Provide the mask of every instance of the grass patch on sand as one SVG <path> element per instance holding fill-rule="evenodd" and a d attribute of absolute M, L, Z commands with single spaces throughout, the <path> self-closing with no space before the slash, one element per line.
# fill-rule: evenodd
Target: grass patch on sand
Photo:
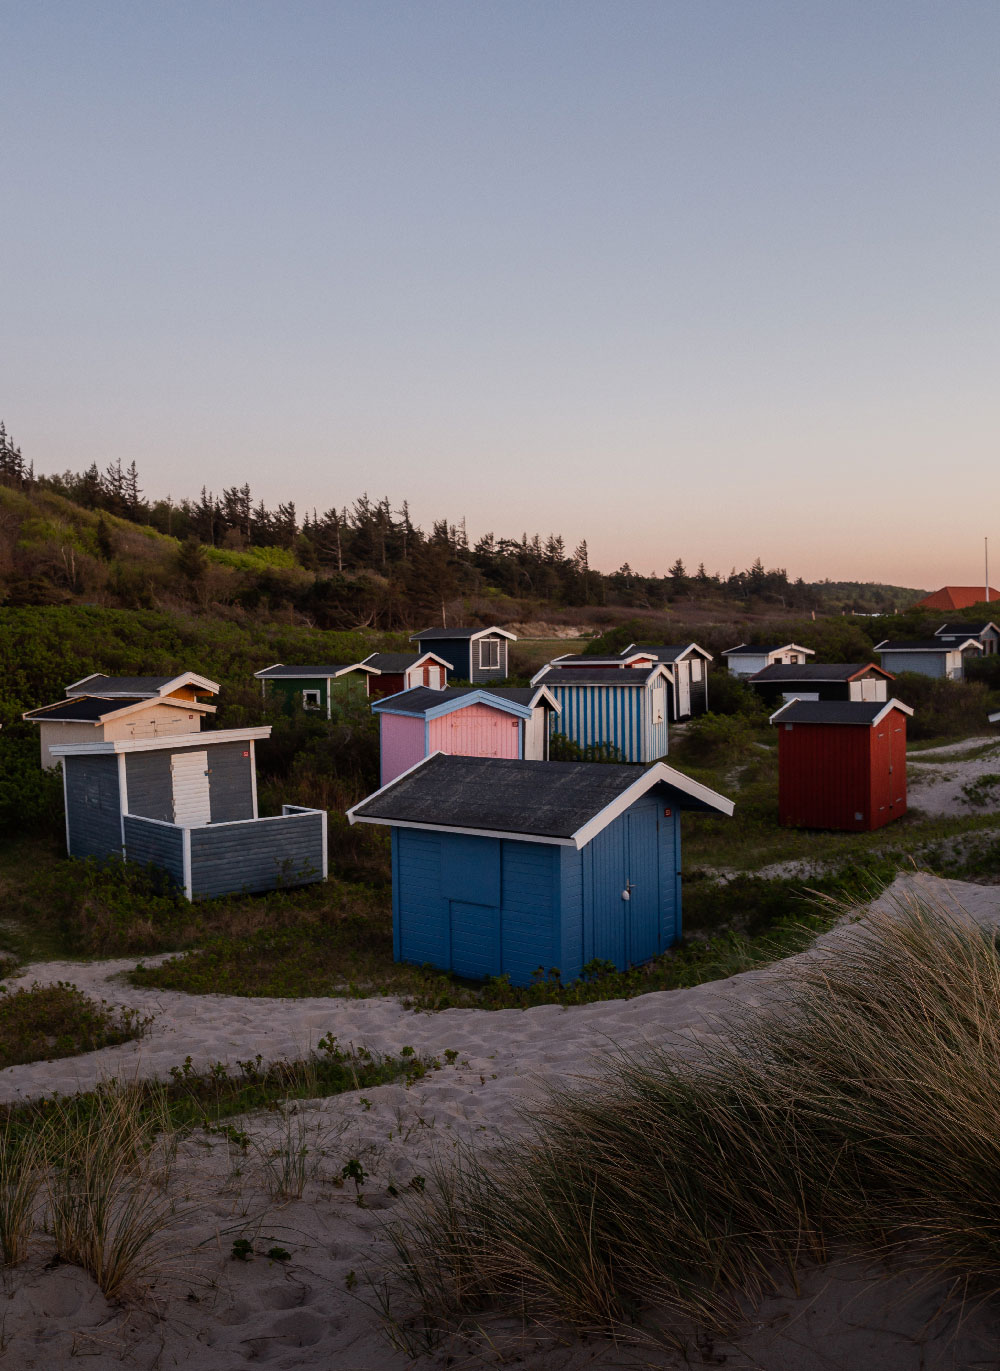
<path fill-rule="evenodd" d="M 45 985 L 37 983 L 12 990 L 0 989 L 0 1069 L 29 1062 L 69 1057 L 134 1040 L 144 1035 L 153 1019 L 129 1008 L 117 1008 L 89 997 L 72 984 L 63 981 Z"/>
<path fill-rule="evenodd" d="M 109 1300 L 140 1298 L 155 1281 L 167 1233 L 177 1217 L 177 1206 L 166 1190 L 179 1137 L 194 1127 L 224 1133 L 230 1143 L 247 1148 L 250 1135 L 219 1121 L 257 1109 L 279 1109 L 298 1099 L 322 1097 L 399 1080 L 408 1083 L 441 1066 L 407 1053 L 394 1058 L 344 1050 L 328 1035 L 306 1060 L 266 1064 L 258 1057 L 231 1068 L 221 1063 L 196 1071 L 189 1060 L 172 1070 L 167 1081 L 112 1080 L 91 1091 L 0 1108 L 0 1263 L 7 1268 L 21 1263 L 38 1235 L 53 1248 L 53 1258 L 76 1265 L 88 1273 Z M 304 1155 L 299 1147 L 289 1158 L 292 1165 Z"/>
<path fill-rule="evenodd" d="M 389 901 L 388 843 L 383 841 L 386 859 L 373 862 L 366 881 L 334 880 L 256 895 L 237 895 L 196 903 L 185 900 L 163 872 L 119 861 L 67 860 L 63 846 L 45 839 L 25 839 L 0 846 L 0 907 L 5 911 L 0 946 L 22 960 L 143 955 L 192 947 L 212 936 L 241 937 L 311 921 L 345 919 Z"/>
<path fill-rule="evenodd" d="M 467 1320 L 486 1307 L 535 1323 L 668 1340 L 691 1324 L 727 1332 L 782 1282 L 841 1253 L 906 1257 L 979 1293 L 1000 1288 L 1000 1094 L 1000 952 L 996 934 L 922 898 L 908 897 L 872 913 L 785 981 L 773 1006 L 734 1013 L 718 1038 L 693 1056 L 651 1051 L 616 1055 L 585 1088 L 564 1086 L 522 1118 L 526 1132 L 490 1154 L 468 1150 L 457 1165 L 443 1164 L 396 1234 L 399 1268 L 413 1295 L 414 1327 L 425 1332 Z"/>
<path fill-rule="evenodd" d="M 505 976 L 472 983 L 430 967 L 411 966 L 392 961 L 391 917 L 358 916 L 333 923 L 309 923 L 247 937 L 210 939 L 203 947 L 154 966 L 139 966 L 129 977 L 134 985 L 189 992 L 277 997 L 339 995 L 352 997 L 395 993 L 409 1007 L 425 1011 L 467 1006 L 485 1009 L 527 1008 L 539 1004 L 573 1005 L 695 985 L 754 968 L 801 950 L 830 925 L 832 914 L 821 894 L 864 899 L 895 875 L 895 867 L 870 865 L 845 868 L 816 882 L 814 891 L 804 891 L 801 881 L 741 877 L 724 885 L 706 878 L 692 880 L 685 892 L 685 926 L 696 935 L 642 966 L 619 972 L 609 962 L 591 962 L 580 979 L 564 985 L 557 968 L 539 968 L 532 986 L 514 987 Z"/>

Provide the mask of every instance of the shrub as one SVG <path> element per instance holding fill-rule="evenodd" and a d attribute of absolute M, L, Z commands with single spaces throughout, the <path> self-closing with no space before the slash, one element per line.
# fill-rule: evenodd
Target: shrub
<path fill-rule="evenodd" d="M 136 1039 L 144 1034 L 152 1020 L 129 1008 L 115 1009 L 105 1001 L 96 1002 L 73 985 L 61 981 L 51 985 L 34 984 L 30 987 L 0 994 L 0 1069 L 17 1064 L 71 1056 Z"/>
<path fill-rule="evenodd" d="M 620 763 L 624 760 L 619 749 L 610 743 L 594 743 L 582 746 L 562 733 L 556 733 L 550 738 L 549 755 L 551 761 L 577 761 L 597 763 Z"/>
<path fill-rule="evenodd" d="M 163 1233 L 173 1219 L 173 1206 L 163 1193 L 163 1179 L 169 1154 L 169 1119 L 150 1111 L 148 1097 L 140 1085 L 111 1082 L 88 1097 L 88 1107 L 82 1109 L 71 1099 L 57 1104 L 48 1124 L 55 1146 L 50 1149 L 49 1205 L 52 1231 L 59 1257 L 84 1269 L 110 1301 L 136 1293 L 156 1265 L 161 1252 Z M 161 1133 L 159 1150 L 153 1145 Z"/>
<path fill-rule="evenodd" d="M 724 671 L 715 671 L 710 674 L 708 686 L 709 703 L 714 714 L 721 715 L 741 715 L 762 722 L 766 719 L 768 711 L 758 692 L 743 680 Z"/>
<path fill-rule="evenodd" d="M 61 770 L 43 771 L 39 764 L 38 739 L 4 735 L 0 740 L 0 834 L 8 834 L 18 829 L 58 834 L 63 831 L 63 799 Z"/>
<path fill-rule="evenodd" d="M 751 720 L 741 714 L 723 715 L 710 712 L 695 718 L 687 725 L 680 750 L 683 756 L 701 764 L 722 763 L 732 760 L 737 760 L 750 754 L 755 746 L 755 732 Z"/>
<path fill-rule="evenodd" d="M 933 678 L 912 672 L 899 673 L 892 685 L 892 694 L 914 710 L 914 716 L 907 721 L 908 737 L 915 740 L 944 737 L 962 737 L 986 730 L 990 703 L 988 688 L 980 681 L 955 681 L 942 678 Z"/>

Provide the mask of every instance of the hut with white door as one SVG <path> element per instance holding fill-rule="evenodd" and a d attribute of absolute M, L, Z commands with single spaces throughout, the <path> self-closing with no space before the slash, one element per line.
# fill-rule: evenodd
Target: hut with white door
<path fill-rule="evenodd" d="M 246 891 L 262 891 L 324 879 L 327 874 L 327 812 L 296 806 L 284 806 L 281 816 L 259 817 L 255 765 L 255 744 L 271 735 L 268 726 L 156 738 L 111 740 L 57 745 L 51 750 L 63 767 L 67 851 L 72 858 L 118 859 L 162 869 L 190 900 Z"/>

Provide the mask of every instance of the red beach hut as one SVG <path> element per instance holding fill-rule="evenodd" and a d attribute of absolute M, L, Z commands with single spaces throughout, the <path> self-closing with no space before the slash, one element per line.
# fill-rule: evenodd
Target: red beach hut
<path fill-rule="evenodd" d="M 852 831 L 874 830 L 906 813 L 906 719 L 914 711 L 894 698 L 886 702 L 818 701 L 792 700 L 771 716 L 770 722 L 779 728 L 779 817 L 781 825 Z"/>

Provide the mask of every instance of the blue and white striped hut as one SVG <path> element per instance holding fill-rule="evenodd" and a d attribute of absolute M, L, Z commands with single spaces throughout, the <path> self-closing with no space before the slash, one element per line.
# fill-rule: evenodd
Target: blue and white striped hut
<path fill-rule="evenodd" d="M 668 693 L 674 683 L 671 669 L 663 663 L 644 667 L 597 667 L 593 668 L 546 666 L 532 679 L 532 686 L 543 684 L 551 693 L 559 706 L 558 722 L 552 726 L 581 748 L 606 746 L 614 748 L 621 762 L 646 764 L 668 754 Z"/>

